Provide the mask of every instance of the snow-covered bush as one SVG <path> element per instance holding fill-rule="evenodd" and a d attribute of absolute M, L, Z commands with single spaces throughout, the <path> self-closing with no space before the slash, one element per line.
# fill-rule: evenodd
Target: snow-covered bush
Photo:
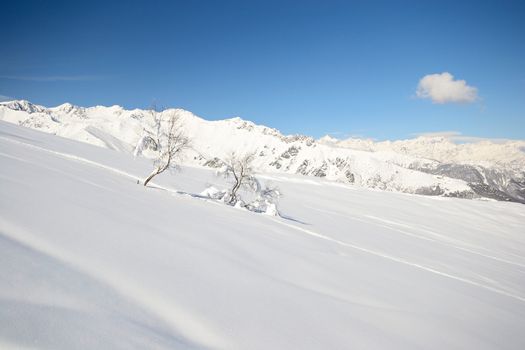
<path fill-rule="evenodd" d="M 263 213 L 267 215 L 274 216 L 278 216 L 279 214 L 277 207 L 277 202 L 281 194 L 278 188 L 272 187 L 264 187 L 258 182 L 256 197 L 253 201 L 247 204 L 246 207 L 248 210 Z"/>
<path fill-rule="evenodd" d="M 227 190 L 220 190 L 213 186 L 209 186 L 203 191 L 199 194 L 202 196 L 222 201 L 225 197 L 228 192 Z"/>

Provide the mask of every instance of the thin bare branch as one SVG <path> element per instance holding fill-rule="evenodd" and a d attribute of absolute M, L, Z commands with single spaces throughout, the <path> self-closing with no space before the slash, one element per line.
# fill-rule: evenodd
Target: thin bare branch
<path fill-rule="evenodd" d="M 155 169 L 144 182 L 144 187 L 157 175 L 171 168 L 176 168 L 183 152 L 190 147 L 190 139 L 180 130 L 179 119 L 177 115 L 173 113 L 166 115 L 166 112 L 158 113 L 151 111 L 155 114 L 156 128 L 157 156 L 154 161 Z"/>

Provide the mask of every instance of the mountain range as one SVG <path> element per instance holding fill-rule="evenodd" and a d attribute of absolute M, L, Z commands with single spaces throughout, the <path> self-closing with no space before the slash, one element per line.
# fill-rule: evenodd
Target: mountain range
<path fill-rule="evenodd" d="M 317 140 L 306 135 L 284 135 L 277 130 L 238 118 L 213 121 L 205 120 L 184 109 L 169 109 L 159 112 L 137 109 L 127 110 L 119 106 L 80 107 L 68 103 L 49 108 L 21 100 L 0 103 L 0 120 L 126 153 L 133 153 L 140 141 L 154 134 L 157 115 L 175 115 L 178 119 L 180 128 L 191 140 L 192 147 L 185 155 L 184 164 L 221 168 L 224 159 L 232 152 L 243 153 L 249 152 L 255 155 L 254 166 L 259 173 L 283 173 L 317 177 L 333 181 L 382 190 L 419 194 L 476 199 L 490 199 L 525 203 L 525 141 L 510 141 L 496 142 L 487 140 L 469 143 L 457 144 L 444 137 L 419 137 L 407 140 L 377 142 L 372 140 L 355 139 L 339 140 L 326 136 Z"/>

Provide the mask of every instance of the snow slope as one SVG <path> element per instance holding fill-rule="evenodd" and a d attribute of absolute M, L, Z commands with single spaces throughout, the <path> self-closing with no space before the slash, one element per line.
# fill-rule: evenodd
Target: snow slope
<path fill-rule="evenodd" d="M 277 184 L 285 195 L 279 205 L 283 217 L 275 218 L 234 208 L 197 196 L 210 183 L 222 185 L 209 169 L 185 166 L 180 173 L 160 175 L 149 189 L 136 184 L 136 179 L 149 173 L 151 165 L 148 160 L 0 122 L 0 348 L 45 349 L 350 349 L 524 349 L 525 312 L 525 206 L 516 203 L 475 201 L 379 191 L 302 176 L 273 173 L 260 174 L 261 179 Z"/>
<path fill-rule="evenodd" d="M 446 141 L 421 139 L 393 142 L 355 144 L 326 138 L 318 142 L 309 137 L 300 135 L 284 136 L 276 130 L 236 118 L 217 121 L 207 121 L 181 109 L 171 109 L 161 113 L 177 115 L 180 119 L 182 129 L 192 139 L 193 149 L 186 160 L 188 164 L 213 166 L 220 166 L 220 160 L 233 151 L 251 152 L 256 155 L 256 165 L 262 172 L 270 172 L 307 175 L 372 188 L 402 192 L 470 198 L 491 198 L 501 200 L 525 202 L 525 142 L 502 144 L 482 143 L 458 148 Z M 35 105 L 27 101 L 0 102 L 0 119 L 35 129 L 131 154 L 139 141 L 155 132 L 155 112 L 143 110 L 126 110 L 118 106 L 107 107 L 99 106 L 86 108 L 65 104 L 51 108 Z M 451 163 L 443 162 L 448 159 Z"/>

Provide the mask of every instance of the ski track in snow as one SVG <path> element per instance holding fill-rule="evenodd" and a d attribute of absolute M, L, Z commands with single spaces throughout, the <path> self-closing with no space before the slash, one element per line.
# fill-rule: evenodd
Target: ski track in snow
<path fill-rule="evenodd" d="M 38 146 L 31 144 L 11 139 L 1 136 L 0 135 L 0 139 L 14 143 L 18 144 L 41 151 L 49 153 L 68 159 L 80 162 L 104 169 L 123 176 L 137 180 L 140 178 L 139 176 L 123 171 L 119 169 L 102 164 L 98 162 L 92 161 L 88 159 L 70 154 L 51 150 Z"/>
<path fill-rule="evenodd" d="M 421 231 L 440 238 L 441 240 L 417 235 L 400 229 L 396 229 L 390 226 L 386 225 L 376 224 L 382 227 L 387 227 L 398 232 L 417 238 L 442 244 L 444 244 L 450 247 L 487 258 L 495 260 L 501 262 L 525 268 L 525 264 L 489 255 L 464 247 L 456 245 L 452 243 L 457 243 L 462 244 L 475 249 L 487 250 L 486 248 L 469 244 L 462 241 L 453 239 L 442 235 L 426 228 L 418 227 L 413 227 L 409 225 L 369 215 L 364 216 L 370 219 L 383 222 L 387 224 L 400 226 L 415 230 Z"/>
<path fill-rule="evenodd" d="M 476 255 L 508 264 L 525 268 L 525 264 L 494 256 L 481 253 L 470 248 L 485 250 L 488 250 L 486 248 L 469 244 L 464 242 L 447 237 L 428 229 L 419 227 L 415 227 L 406 224 L 400 223 L 370 215 L 364 215 L 362 216 L 371 220 L 367 220 L 354 216 L 350 216 L 333 211 L 329 211 L 305 205 L 307 208 L 329 214 L 347 218 L 353 220 L 389 229 L 389 230 L 422 240 L 432 242 L 443 245 Z M 393 227 L 390 225 L 400 226 L 419 231 L 425 232 L 436 237 L 441 239 L 435 239 L 417 234 Z M 453 243 L 466 245 L 471 248 L 456 245 Z"/>
<path fill-rule="evenodd" d="M 525 297 L 507 292 L 503 290 L 489 286 L 464 278 L 440 271 L 430 267 L 415 263 L 373 250 L 335 239 L 298 226 L 274 219 L 274 221 L 286 226 L 320 239 L 332 242 L 336 244 L 357 250 L 399 263 L 420 269 L 441 276 L 466 283 L 467 284 L 485 289 L 498 294 L 512 298 L 525 303 Z"/>
<path fill-rule="evenodd" d="M 321 234 L 286 222 L 281 219 L 277 219 L 269 217 L 273 221 L 285 226 L 317 238 L 325 240 L 343 246 L 406 265 L 444 277 L 445 277 L 471 285 L 505 296 L 512 298 L 525 303 L 525 297 L 483 284 L 461 277 L 457 276 L 426 266 L 373 250 L 335 239 Z M 61 152 L 51 150 L 38 146 L 0 136 L 0 139 L 15 143 L 65 158 L 95 166 L 132 179 L 139 179 L 136 175 L 81 157 Z M 450 246 L 457 249 L 498 261 L 522 267 L 525 265 L 473 251 L 467 248 L 457 246 L 441 241 L 418 235 L 394 228 L 390 226 L 376 223 L 376 225 L 413 237 Z M 184 193 L 152 183 L 156 188 L 168 191 L 175 194 L 184 195 Z M 146 291 L 137 290 L 133 292 L 140 298 L 149 294 Z M 160 300 L 158 304 L 150 305 L 154 310 L 161 311 L 163 307 Z M 364 216 L 379 221 L 391 222 L 372 216 Z M 118 281 L 124 286 L 133 284 L 128 284 L 124 281 Z M 170 320 L 172 324 L 177 324 L 178 320 Z M 369 224 L 374 222 L 362 220 L 361 221 Z M 123 288 L 117 284 L 114 288 Z M 342 215 L 332 212 L 328 212 L 331 214 Z M 195 325 L 189 325 L 192 327 L 199 327 Z M 359 219 L 352 216 L 352 219 Z"/>

